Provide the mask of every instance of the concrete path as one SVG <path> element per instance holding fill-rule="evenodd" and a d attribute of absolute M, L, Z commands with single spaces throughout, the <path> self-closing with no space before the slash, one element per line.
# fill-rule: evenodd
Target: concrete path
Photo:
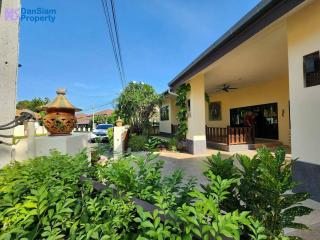
<path fill-rule="evenodd" d="M 198 185 L 200 188 L 200 184 L 207 184 L 208 180 L 202 175 L 206 167 L 205 161 L 207 157 L 219 152 L 215 150 L 209 150 L 206 154 L 196 156 L 191 154 L 174 152 L 160 152 L 160 158 L 165 161 L 163 172 L 166 175 L 171 173 L 175 169 L 180 169 L 184 170 L 186 177 L 190 176 L 195 177 L 198 181 Z M 305 240 L 320 240 L 320 203 L 312 200 L 307 200 L 302 204 L 315 210 L 310 215 L 297 218 L 297 222 L 303 223 L 310 227 L 311 230 L 297 231 L 293 229 L 286 229 L 286 234 L 301 237 Z M 257 151 L 251 150 L 247 151 L 239 152 L 238 153 L 247 155 L 251 157 L 255 155 Z M 226 158 L 231 156 L 234 154 L 232 153 L 220 151 L 222 158 Z M 287 157 L 290 158 L 291 157 L 288 153 Z"/>

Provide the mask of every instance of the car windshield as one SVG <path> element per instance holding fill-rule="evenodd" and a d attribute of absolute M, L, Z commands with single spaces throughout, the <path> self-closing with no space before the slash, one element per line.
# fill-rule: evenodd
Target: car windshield
<path fill-rule="evenodd" d="M 108 129 L 112 127 L 112 125 L 99 125 L 95 128 L 98 129 Z"/>

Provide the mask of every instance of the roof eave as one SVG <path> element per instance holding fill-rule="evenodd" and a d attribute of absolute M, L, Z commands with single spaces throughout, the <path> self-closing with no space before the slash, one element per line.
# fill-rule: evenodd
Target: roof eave
<path fill-rule="evenodd" d="M 190 64 L 168 84 L 171 89 L 183 83 L 204 69 L 211 64 L 216 61 L 264 28 L 303 2 L 305 0 L 266 0 L 262 1 L 241 19 L 230 29 Z"/>

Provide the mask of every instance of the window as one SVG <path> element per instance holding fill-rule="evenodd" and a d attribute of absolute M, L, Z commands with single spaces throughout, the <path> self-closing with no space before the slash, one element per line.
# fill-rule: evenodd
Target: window
<path fill-rule="evenodd" d="M 307 55 L 303 57 L 304 69 L 304 81 L 305 87 L 309 87 L 313 86 L 320 85 L 320 56 L 319 51 L 312 53 Z"/>
<path fill-rule="evenodd" d="M 163 121 L 169 120 L 169 106 L 163 106 L 162 108 L 161 106 L 160 113 L 160 120 Z"/>
<path fill-rule="evenodd" d="M 221 107 L 221 102 L 210 102 L 209 105 L 209 120 L 212 121 L 218 121 L 222 120 Z"/>

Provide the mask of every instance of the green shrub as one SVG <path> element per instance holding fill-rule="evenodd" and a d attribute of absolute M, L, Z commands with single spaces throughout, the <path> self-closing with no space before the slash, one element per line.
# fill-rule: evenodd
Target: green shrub
<path fill-rule="evenodd" d="M 153 202 L 153 197 L 155 192 L 168 192 L 177 195 L 177 203 L 184 203 L 192 199 L 187 195 L 194 187 L 196 183 L 195 178 L 189 178 L 185 184 L 182 184 L 183 176 L 183 172 L 180 170 L 176 170 L 170 175 L 162 177 L 161 171 L 165 162 L 158 159 L 158 155 L 154 154 L 147 154 L 145 157 L 141 156 L 129 156 L 108 162 L 106 165 L 98 167 L 97 174 L 99 181 L 105 182 L 116 185 L 119 190 L 125 192 L 130 192 L 134 194 L 134 196 L 146 201 Z"/>
<path fill-rule="evenodd" d="M 282 239 L 284 232 L 284 228 L 307 229 L 305 225 L 294 222 L 295 217 L 309 214 L 312 210 L 304 206 L 300 203 L 308 198 L 309 194 L 301 192 L 299 193 L 291 193 L 292 189 L 298 185 L 292 180 L 292 167 L 294 160 L 290 161 L 286 161 L 284 149 L 279 149 L 273 154 L 265 148 L 257 150 L 257 155 L 251 159 L 244 155 L 237 155 L 233 158 L 222 160 L 220 154 L 208 159 L 208 164 L 210 169 L 214 174 L 221 173 L 226 177 L 235 176 L 239 176 L 240 180 L 239 184 L 230 185 L 229 191 L 233 192 L 231 197 L 230 195 L 228 204 L 224 204 L 224 210 L 228 211 L 231 209 L 240 209 L 251 212 L 254 218 L 258 220 L 265 226 L 268 239 Z M 241 170 L 237 169 L 233 166 L 233 160 L 238 160 L 241 166 Z M 204 187 L 207 193 L 212 193 L 208 187 Z"/>
<path fill-rule="evenodd" d="M 44 157 L 38 158 L 21 163 L 16 162 L 0 170 L 0 239 L 122 239 L 130 229 L 134 211 L 133 205 L 127 197 L 112 199 L 107 192 L 99 193 L 93 192 L 91 185 L 84 184 L 79 184 L 79 179 L 82 174 L 91 175 L 93 170 L 89 165 L 85 154 L 81 154 L 74 157 L 54 153 L 49 157 Z"/>
<path fill-rule="evenodd" d="M 106 156 L 110 150 L 110 145 L 107 143 L 98 143 L 97 145 L 92 148 L 91 153 L 91 163 L 93 164 L 97 164 L 97 163 L 100 159 L 101 156 L 104 155 Z"/>
<path fill-rule="evenodd" d="M 143 135 L 140 135 L 132 134 L 129 139 L 128 147 L 132 149 L 131 150 L 135 152 L 138 151 L 144 151 L 145 149 L 145 145 L 147 142 L 147 137 Z"/>
<path fill-rule="evenodd" d="M 221 204 L 230 196 L 228 191 L 231 185 L 239 181 L 238 179 L 224 179 L 209 172 L 207 173 L 211 183 L 208 187 L 211 191 L 207 195 L 194 189 L 195 182 L 192 178 L 186 184 L 182 184 L 183 172 L 178 170 L 165 177 L 160 176 L 163 162 L 157 159 L 157 155 L 149 154 L 145 157 L 125 157 L 111 162 L 104 166 L 90 166 L 85 153 L 73 157 L 54 153 L 52 156 L 38 158 L 21 163 L 15 162 L 0 170 L 0 239 L 128 239 L 192 239 L 196 237 L 203 239 L 219 239 L 223 236 L 239 239 L 245 228 L 249 229 L 251 239 L 265 239 L 264 229 L 258 221 L 254 221 L 246 212 L 233 211 L 227 212 L 221 210 Z M 80 175 L 86 175 L 90 177 L 98 177 L 108 183 L 115 183 L 121 193 L 115 198 L 110 189 L 100 192 L 93 190 L 91 182 L 80 183 Z M 132 195 L 155 203 L 158 208 L 153 213 L 145 212 L 139 207 L 135 207 L 132 201 Z M 167 220 L 161 221 L 165 214 Z"/>
<path fill-rule="evenodd" d="M 168 142 L 164 139 L 157 137 L 153 137 L 155 136 L 151 137 L 150 137 L 145 145 L 145 149 L 150 152 L 151 152 L 158 149 L 162 147 L 166 147 L 168 146 Z"/>
<path fill-rule="evenodd" d="M 175 151 L 173 152 L 177 151 L 177 149 L 178 141 L 176 137 L 172 137 L 172 139 L 171 137 L 168 143 L 168 149 L 171 151 Z"/>
<path fill-rule="evenodd" d="M 114 128 L 108 128 L 107 130 L 108 142 L 110 149 L 113 149 L 114 141 Z"/>
<path fill-rule="evenodd" d="M 194 198 L 194 202 L 191 204 L 186 203 L 174 210 L 175 200 L 174 195 L 170 194 L 156 193 L 154 197 L 158 208 L 151 213 L 143 211 L 142 207 L 137 207 L 138 217 L 134 218 L 139 225 L 139 235 L 138 239 L 144 240 L 149 239 L 208 239 L 217 239 L 222 240 L 222 236 L 234 239 L 239 239 L 245 227 L 250 228 L 250 239 L 259 240 L 267 239 L 264 233 L 265 230 L 258 221 L 254 221 L 249 215 L 249 212 L 239 212 L 238 210 L 231 212 L 222 212 L 219 205 L 228 197 L 229 193 L 227 190 L 237 179 L 222 180 L 221 177 L 210 174 L 211 183 L 209 187 L 213 191 L 207 196 L 198 190 L 194 190 L 189 194 Z M 162 222 L 160 220 L 160 216 L 167 216 L 167 219 Z"/>

